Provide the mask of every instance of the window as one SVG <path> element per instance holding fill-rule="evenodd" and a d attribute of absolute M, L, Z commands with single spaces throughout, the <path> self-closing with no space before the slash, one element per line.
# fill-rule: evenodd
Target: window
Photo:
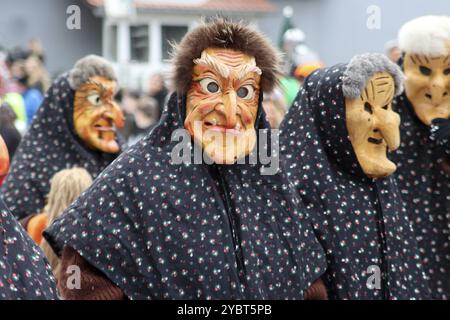
<path fill-rule="evenodd" d="M 130 53 L 131 61 L 140 62 L 148 62 L 149 58 L 149 29 L 148 25 L 136 25 L 134 26 L 130 26 L 130 41 L 131 51 Z"/>
<path fill-rule="evenodd" d="M 187 32 L 189 27 L 185 26 L 169 26 L 165 25 L 167 26 L 162 26 L 162 57 L 163 61 L 168 60 L 170 57 L 170 52 L 171 48 L 170 43 L 176 42 L 176 43 L 180 42 L 180 41 Z"/>
<path fill-rule="evenodd" d="M 109 33 L 108 31 L 109 39 L 108 43 L 107 54 L 108 56 L 111 61 L 117 61 L 118 57 L 117 45 L 118 29 L 117 25 L 113 25 L 109 26 Z"/>

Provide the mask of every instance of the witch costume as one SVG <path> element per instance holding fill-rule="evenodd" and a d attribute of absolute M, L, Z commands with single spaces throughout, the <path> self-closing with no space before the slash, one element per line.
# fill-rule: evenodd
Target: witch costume
<path fill-rule="evenodd" d="M 1 188 L 1 196 L 12 212 L 14 216 L 20 219 L 36 213 L 45 206 L 45 198 L 50 189 L 50 179 L 54 174 L 63 169 L 75 167 L 83 167 L 95 178 L 106 166 L 114 160 L 117 155 L 105 153 L 88 148 L 75 132 L 74 127 L 73 113 L 74 91 L 69 84 L 69 73 L 65 73 L 58 78 L 49 89 L 42 104 L 36 114 L 29 130 L 24 137 L 16 153 L 12 163 L 10 172 Z"/>
<path fill-rule="evenodd" d="M 60 253 L 64 246 L 73 247 L 85 259 L 118 286 L 130 299 L 301 299 L 303 292 L 324 270 L 323 252 L 300 208 L 299 200 L 291 196 L 289 187 L 281 173 L 271 176 L 260 175 L 261 165 L 171 164 L 171 153 L 176 143 L 170 140 L 171 134 L 183 125 L 185 100 L 173 93 L 160 123 L 149 135 L 123 154 L 99 176 L 91 188 L 70 207 L 62 218 L 54 223 L 44 234 L 56 253 Z M 260 105 L 257 128 L 269 128 Z"/>
<path fill-rule="evenodd" d="M 52 271 L 44 255 L 31 239 L 27 235 L 25 230 L 20 225 L 12 216 L 4 204 L 0 199 L 0 300 L 49 300 L 58 298 Z"/>
<path fill-rule="evenodd" d="M 328 289 L 330 299 L 423 299 L 428 297 L 429 289 L 423 275 L 416 243 L 407 213 L 403 206 L 398 189 L 392 177 L 373 179 L 366 176 L 359 164 L 354 150 L 348 138 L 343 87 L 343 80 L 345 72 L 357 63 L 373 73 L 391 71 L 367 55 L 363 55 L 361 59 L 355 58 L 349 65 L 341 64 L 328 68 L 318 70 L 306 79 L 304 88 L 299 94 L 282 124 L 280 141 L 282 157 L 285 161 L 289 179 L 293 182 L 306 205 L 311 209 L 315 232 L 327 255 L 328 267 L 326 274 L 322 277 Z M 379 276 L 380 283 L 372 282 L 375 276 Z M 353 73 L 356 80 L 362 75 Z"/>
<path fill-rule="evenodd" d="M 449 157 L 446 153 L 449 147 L 448 143 L 440 143 L 446 139 L 430 139 L 430 128 L 418 119 L 411 104 L 404 93 L 394 100 L 393 106 L 400 115 L 402 120 L 401 125 L 401 134 L 402 138 L 401 145 L 393 158 L 398 167 L 396 174 L 397 181 L 402 198 L 403 198 L 416 233 L 425 272 L 430 279 L 430 285 L 432 289 L 434 299 L 450 299 L 450 174 L 444 170 L 444 163 Z"/>
<path fill-rule="evenodd" d="M 429 279 L 433 299 L 450 299 L 450 134 L 450 71 L 448 63 L 450 51 L 450 17 L 429 15 L 418 17 L 407 22 L 402 26 L 398 33 L 399 45 L 402 55 L 398 62 L 406 76 L 405 85 L 405 92 L 394 100 L 393 106 L 402 118 L 401 127 L 401 146 L 392 159 L 397 163 L 396 179 L 415 230 L 424 269 Z"/>
<path fill-rule="evenodd" d="M 321 275 L 325 267 L 324 254 L 312 231 L 298 198 L 292 196 L 289 186 L 281 173 L 264 176 L 260 174 L 261 165 L 171 164 L 171 152 L 176 144 L 170 138 L 175 129 L 183 128 L 185 98 L 173 93 L 159 125 L 145 138 L 125 152 L 101 174 L 88 191 L 71 206 L 60 220 L 56 222 L 43 234 L 56 253 L 60 253 L 65 245 L 74 248 L 86 260 L 114 283 L 131 299 L 302 299 L 304 290 Z M 257 128 L 268 128 L 260 103 Z"/>

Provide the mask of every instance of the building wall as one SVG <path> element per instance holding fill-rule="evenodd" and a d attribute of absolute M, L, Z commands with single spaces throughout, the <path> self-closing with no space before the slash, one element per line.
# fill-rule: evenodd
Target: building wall
<path fill-rule="evenodd" d="M 0 0 L 0 46 L 10 48 L 16 46 L 26 46 L 31 38 L 36 37 L 41 39 L 46 52 L 46 65 L 52 75 L 58 74 L 71 68 L 76 60 L 90 53 L 101 54 L 102 23 L 100 18 L 94 17 L 91 10 L 83 4 L 81 0 Z M 68 5 L 77 4 L 81 10 L 81 30 L 69 30 L 66 26 L 66 20 L 68 16 L 66 12 Z"/>
<path fill-rule="evenodd" d="M 306 34 L 306 42 L 314 50 L 318 52 L 325 63 L 330 64 L 347 61 L 355 54 L 367 52 L 383 52 L 385 42 L 396 37 L 399 29 L 403 23 L 415 17 L 428 14 L 450 15 L 450 0 L 269 0 L 278 7 L 276 13 L 262 18 L 259 22 L 260 29 L 277 43 L 282 23 L 282 8 L 287 5 L 293 6 L 294 10 L 293 20 L 296 26 L 302 29 Z M 378 6 L 381 11 L 380 29 L 370 30 L 366 25 L 369 15 L 366 11 L 370 5 Z"/>
<path fill-rule="evenodd" d="M 161 26 L 186 26 L 189 30 L 195 27 L 203 16 L 200 12 L 184 13 L 173 11 L 174 12 L 139 13 L 134 17 L 124 19 L 120 18 L 106 17 L 103 22 L 103 56 L 112 61 L 115 69 L 119 76 L 120 83 L 123 87 L 135 89 L 144 89 L 147 87 L 149 76 L 154 73 L 161 73 L 170 74 L 172 66 L 168 60 L 164 60 L 162 54 L 163 44 L 164 40 L 161 33 Z M 150 45 L 148 58 L 148 62 L 141 62 L 131 61 L 130 54 L 130 26 L 134 25 L 148 25 L 148 42 Z M 257 20 L 256 15 L 237 15 L 231 16 L 233 19 L 240 20 L 242 19 L 257 27 Z M 117 26 L 116 41 L 112 40 L 112 26 Z M 116 57 L 110 52 L 115 45 L 117 46 L 115 52 L 117 52 Z"/>

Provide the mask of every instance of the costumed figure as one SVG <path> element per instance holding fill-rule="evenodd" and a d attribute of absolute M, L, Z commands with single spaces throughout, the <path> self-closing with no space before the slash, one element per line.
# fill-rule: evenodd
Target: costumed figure
<path fill-rule="evenodd" d="M 387 152 L 397 149 L 400 143 L 399 126 L 401 117 L 391 109 L 392 99 L 401 92 L 403 77 L 399 67 L 380 54 L 365 54 L 353 58 L 350 63 L 317 70 L 305 80 L 305 85 L 282 124 L 280 144 L 288 175 L 312 213 L 314 228 L 319 239 L 327 254 L 328 268 L 323 278 L 331 299 L 429 299 L 429 288 L 423 271 L 412 227 L 392 174 L 397 166 L 387 158 Z"/>
<path fill-rule="evenodd" d="M 58 255 L 62 255 L 60 284 L 63 296 L 68 299 L 93 298 L 168 299 L 301 299 L 326 268 L 324 253 L 314 234 L 302 204 L 292 191 L 282 170 L 269 175 L 259 158 L 253 165 L 248 159 L 258 143 L 267 148 L 273 144 L 261 142 L 256 131 L 269 128 L 262 106 L 262 92 L 271 92 L 279 72 L 279 54 L 260 33 L 244 25 L 218 19 L 194 29 L 186 35 L 177 47 L 174 57 L 176 92 L 172 94 L 159 123 L 148 135 L 127 150 L 95 180 L 92 186 L 43 234 Z M 82 266 L 82 290 L 66 290 L 64 268 L 73 264 Z M 188 147 L 180 163 L 173 156 L 180 144 Z M 192 152 L 202 152 L 205 158 L 199 163 L 192 161 Z M 172 136 L 183 131 L 187 138 L 182 142 Z"/>
<path fill-rule="evenodd" d="M 1 196 L 16 217 L 20 219 L 41 211 L 45 205 L 45 198 L 50 190 L 50 180 L 55 173 L 63 169 L 75 167 L 84 167 L 94 178 L 117 157 L 121 148 L 115 129 L 122 127 L 124 122 L 123 114 L 113 98 L 117 88 L 117 79 L 112 67 L 107 61 L 100 57 L 91 55 L 79 60 L 71 71 L 62 75 L 55 80 L 33 120 L 31 127 L 23 139 L 14 157 L 10 173 L 1 188 Z"/>
<path fill-rule="evenodd" d="M 400 61 L 405 77 L 405 92 L 394 100 L 394 109 L 401 115 L 401 146 L 392 159 L 399 165 L 396 175 L 400 191 L 415 229 L 425 272 L 429 278 L 433 299 L 450 299 L 450 134 L 450 16 L 423 16 L 407 22 L 399 31 L 399 46 L 403 55 Z"/>

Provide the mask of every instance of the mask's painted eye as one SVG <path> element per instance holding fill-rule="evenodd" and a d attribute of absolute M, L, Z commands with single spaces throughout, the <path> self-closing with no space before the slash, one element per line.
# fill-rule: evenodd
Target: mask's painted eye
<path fill-rule="evenodd" d="M 220 91 L 220 88 L 217 82 L 209 78 L 205 78 L 200 81 L 200 85 L 201 85 L 203 91 L 209 93 L 216 93 Z"/>
<path fill-rule="evenodd" d="M 96 106 L 100 105 L 101 103 L 101 99 L 99 94 L 97 93 L 93 93 L 91 94 L 87 97 L 87 100 L 92 104 Z"/>
<path fill-rule="evenodd" d="M 365 102 L 364 106 L 364 110 L 369 113 L 372 114 L 373 112 L 371 104 L 367 102 Z"/>
<path fill-rule="evenodd" d="M 443 75 L 449 75 L 450 73 L 450 68 L 446 68 L 448 69 L 445 69 L 443 73 L 445 74 Z"/>
<path fill-rule="evenodd" d="M 254 97 L 255 91 L 254 87 L 251 85 L 245 85 L 241 87 L 240 87 L 237 92 L 237 96 L 242 99 L 249 100 L 247 99 L 251 99 Z"/>
<path fill-rule="evenodd" d="M 432 71 L 431 69 L 424 66 L 420 66 L 419 68 L 421 73 L 424 75 L 428 76 L 431 75 Z"/>

